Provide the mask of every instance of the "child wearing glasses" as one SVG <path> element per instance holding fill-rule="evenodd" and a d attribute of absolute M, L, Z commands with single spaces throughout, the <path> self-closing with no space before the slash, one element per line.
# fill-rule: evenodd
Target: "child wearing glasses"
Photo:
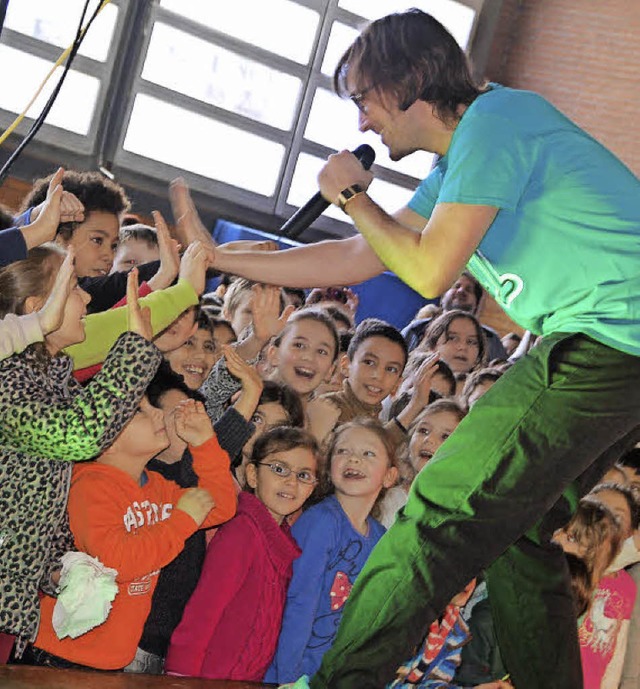
<path fill-rule="evenodd" d="M 311 676 L 315 673 L 325 652 L 331 647 L 341 619 L 343 607 L 356 578 L 385 529 L 371 514 L 385 490 L 395 484 L 398 475 L 394 439 L 378 420 L 367 417 L 361 417 L 336 428 L 330 438 L 327 450 L 329 484 L 327 497 L 303 512 L 292 527 L 292 533 L 303 553 L 295 562 L 276 653 L 272 663 L 264 678 L 265 682 L 281 683 L 292 682 L 304 674 Z"/>
<path fill-rule="evenodd" d="M 316 477 L 319 450 L 315 439 L 303 429 L 279 425 L 256 439 L 245 477 L 250 490 L 240 493 L 236 516 L 221 527 L 209 545 L 199 582 L 186 607 L 181 621 L 172 636 L 165 663 L 166 674 L 230 680 L 260 681 L 275 653 L 293 562 L 301 553 L 291 534 L 286 517 L 299 509 L 311 495 L 318 481 Z"/>

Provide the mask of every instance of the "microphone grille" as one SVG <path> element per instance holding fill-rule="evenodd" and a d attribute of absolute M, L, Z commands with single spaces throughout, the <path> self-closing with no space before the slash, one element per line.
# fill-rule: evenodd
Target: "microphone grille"
<path fill-rule="evenodd" d="M 362 144 L 356 148 L 353 153 L 360 161 L 364 169 L 368 170 L 374 162 L 375 158 L 375 151 L 370 145 L 366 144 Z"/>

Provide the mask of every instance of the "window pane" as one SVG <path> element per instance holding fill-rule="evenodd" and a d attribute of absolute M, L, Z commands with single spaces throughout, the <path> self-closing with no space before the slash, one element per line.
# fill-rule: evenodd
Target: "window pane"
<path fill-rule="evenodd" d="M 358 111 L 349 99 L 339 99 L 333 92 L 320 88 L 316 91 L 305 133 L 305 138 L 337 150 L 347 149 L 352 150 L 361 143 L 367 143 L 373 147 L 376 152 L 375 164 L 421 179 L 429 173 L 433 164 L 434 155 L 423 151 L 418 151 L 397 162 L 393 162 L 389 158 L 387 149 L 374 132 L 361 133 L 358 129 Z"/>
<path fill-rule="evenodd" d="M 161 0 L 161 6 L 222 33 L 233 36 L 249 44 L 257 46 L 302 64 L 308 64 L 319 20 L 318 13 L 288 0 Z"/>
<path fill-rule="evenodd" d="M 318 190 L 317 176 L 325 160 L 305 153 L 301 153 L 297 161 L 287 201 L 290 204 L 300 207 L 306 203 Z M 322 213 L 323 217 L 331 217 L 343 221 L 347 219 L 342 210 L 332 204 Z"/>
<path fill-rule="evenodd" d="M 284 130 L 290 129 L 299 98 L 300 82 L 298 78 L 275 70 L 160 23 L 155 24 L 143 71 L 143 78 L 200 100 Z"/>
<path fill-rule="evenodd" d="M 0 108 L 16 113 L 21 113 L 54 63 L 49 62 L 6 46 L 0 46 L 0 64 L 11 65 L 11 69 L 0 70 Z M 46 123 L 86 136 L 89 130 L 99 89 L 99 80 L 71 69 L 47 118 Z M 58 67 L 27 114 L 34 119 L 39 115 L 47 99 L 55 87 L 62 73 L 62 68 Z"/>
<path fill-rule="evenodd" d="M 318 191 L 317 176 L 325 161 L 317 157 L 306 154 L 301 154 L 296 165 L 287 203 L 300 207 L 310 199 Z M 391 213 L 395 212 L 407 204 L 413 194 L 413 190 L 407 189 L 375 178 L 368 191 L 370 197 L 384 209 Z M 323 212 L 323 217 L 330 217 L 343 222 L 351 223 L 343 211 L 333 204 Z"/>
<path fill-rule="evenodd" d="M 337 64 L 342 55 L 358 36 L 359 32 L 355 29 L 340 22 L 335 21 L 332 26 L 330 35 L 322 66 L 322 73 L 332 77 Z"/>
<path fill-rule="evenodd" d="M 84 4 L 84 0 L 64 0 L 64 2 L 53 2 L 49 0 L 18 0 L 9 3 L 5 22 L 5 26 L 15 31 L 62 48 L 68 47 L 74 39 Z M 105 61 L 107 56 L 119 9 L 114 5 L 109 3 L 100 13 L 87 33 L 78 53 L 99 61 Z M 99 3 L 95 0 L 90 5 L 84 20 L 85 25 Z"/>
<path fill-rule="evenodd" d="M 285 148 L 281 145 L 142 94 L 136 97 L 124 144 L 124 149 L 152 159 L 267 196 L 273 195 L 280 171 Z"/>
<path fill-rule="evenodd" d="M 414 0 L 413 2 L 405 0 L 340 0 L 339 6 L 349 11 L 364 17 L 368 20 L 374 20 L 393 12 L 404 11 L 412 7 L 416 7 L 432 15 L 445 26 L 446 26 L 460 45 L 466 49 L 475 16 L 475 10 L 454 0 Z"/>

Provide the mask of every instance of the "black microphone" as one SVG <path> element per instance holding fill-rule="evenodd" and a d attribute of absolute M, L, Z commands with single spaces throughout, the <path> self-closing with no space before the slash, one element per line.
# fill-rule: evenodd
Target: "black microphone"
<path fill-rule="evenodd" d="M 331 204 L 318 192 L 304 205 L 297 210 L 284 224 L 280 229 L 280 234 L 285 237 L 295 239 L 317 219 Z M 362 144 L 352 151 L 361 163 L 364 169 L 368 171 L 375 159 L 375 152 L 372 147 L 367 144 Z"/>

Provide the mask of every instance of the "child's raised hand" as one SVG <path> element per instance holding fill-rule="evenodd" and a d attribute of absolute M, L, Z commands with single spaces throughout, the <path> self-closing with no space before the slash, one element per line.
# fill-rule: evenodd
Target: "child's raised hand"
<path fill-rule="evenodd" d="M 181 259 L 179 273 L 180 278 L 185 280 L 191 284 L 197 295 L 201 295 L 204 291 L 205 285 L 207 265 L 207 253 L 203 244 L 199 241 L 194 241 L 188 246 Z"/>
<path fill-rule="evenodd" d="M 279 287 L 257 284 L 252 287 L 253 294 L 251 304 L 251 308 L 253 319 L 253 331 L 255 336 L 261 343 L 265 343 L 281 332 L 290 316 L 295 310 L 295 305 L 289 305 L 280 313 L 281 298 L 280 300 L 281 291 Z"/>
<path fill-rule="evenodd" d="M 162 215 L 159 211 L 153 211 L 152 213 L 154 220 L 158 242 L 160 259 L 160 266 L 157 272 L 148 282 L 150 288 L 154 291 L 164 289 L 172 284 L 179 272 L 180 264 L 179 246 L 178 242 L 171 237 L 168 227 Z"/>
<path fill-rule="evenodd" d="M 56 330 L 61 326 L 64 316 L 65 307 L 68 299 L 75 274 L 74 264 L 75 256 L 73 249 L 70 247 L 57 275 L 51 292 L 43 307 L 38 313 L 38 317 L 43 334 L 45 335 Z"/>
<path fill-rule="evenodd" d="M 139 285 L 138 282 L 138 270 L 135 266 L 127 276 L 127 308 L 128 330 L 135 332 L 151 342 L 153 335 L 153 331 L 151 323 L 151 310 L 147 307 L 141 308 L 139 303 L 138 296 Z"/>
<path fill-rule="evenodd" d="M 359 303 L 359 298 L 358 294 L 351 289 L 352 288 L 345 288 L 346 300 L 345 304 L 351 313 L 354 319 L 355 318 L 357 310 Z"/>
<path fill-rule="evenodd" d="M 440 356 L 438 352 L 433 352 L 425 359 L 416 372 L 414 378 L 414 386 L 410 402 L 421 408 L 428 404 L 431 390 L 433 376 L 437 372 Z"/>
<path fill-rule="evenodd" d="M 263 388 L 263 381 L 255 367 L 247 363 L 237 352 L 233 346 L 223 344 L 222 349 L 228 371 L 241 381 L 242 386 L 240 394 L 234 403 L 235 409 L 248 421 L 250 421 L 258 404 Z"/>
<path fill-rule="evenodd" d="M 216 244 L 207 229 L 203 224 L 192 200 L 189 189 L 184 179 L 178 178 L 171 182 L 169 192 L 173 216 L 174 216 L 177 234 L 183 246 L 188 246 L 195 241 L 201 241 L 207 254 L 207 258 L 210 268 L 215 266 L 215 252 Z"/>
<path fill-rule="evenodd" d="M 191 399 L 179 403 L 175 409 L 174 416 L 176 431 L 178 436 L 184 441 L 193 446 L 197 446 L 201 445 L 214 436 L 214 430 L 209 417 L 204 406 L 201 402 Z"/>
<path fill-rule="evenodd" d="M 194 487 L 186 490 L 179 499 L 176 505 L 176 509 L 180 509 L 192 517 L 198 526 L 202 524 L 210 511 L 215 507 L 215 503 L 211 495 L 206 489 Z"/>

